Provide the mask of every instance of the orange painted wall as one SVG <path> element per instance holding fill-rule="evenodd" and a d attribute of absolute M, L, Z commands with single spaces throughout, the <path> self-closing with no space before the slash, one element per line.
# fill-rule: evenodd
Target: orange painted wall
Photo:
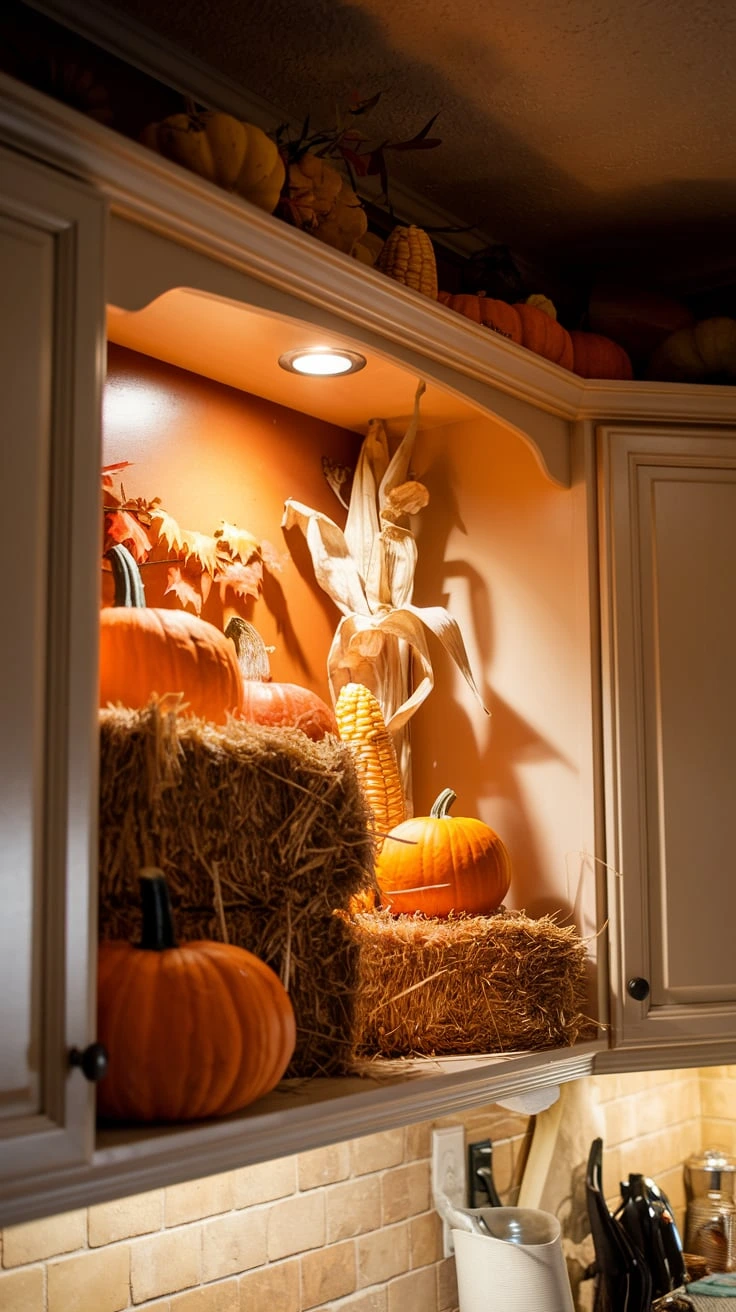
<path fill-rule="evenodd" d="M 291 532 L 288 543 L 280 525 L 285 498 L 293 497 L 343 523 L 345 512 L 323 478 L 321 456 L 354 465 L 362 438 L 358 434 L 313 419 L 113 344 L 109 348 L 104 414 L 104 463 L 131 461 L 123 476 L 127 496 L 161 497 L 162 505 L 183 527 L 211 534 L 224 519 L 273 544 L 284 561 L 281 572 L 265 574 L 262 597 L 253 602 L 239 602 L 229 593 L 224 602 L 214 587 L 202 611 L 203 617 L 221 628 L 233 610 L 253 622 L 274 650 L 271 659 L 273 679 L 303 683 L 327 699 L 326 656 L 338 617 L 335 607 L 314 582 L 311 563 L 301 535 Z M 148 566 L 143 571 L 148 605 L 177 606 L 175 598 L 165 595 L 166 566 Z M 109 601 L 109 585 L 106 579 L 102 595 Z"/>

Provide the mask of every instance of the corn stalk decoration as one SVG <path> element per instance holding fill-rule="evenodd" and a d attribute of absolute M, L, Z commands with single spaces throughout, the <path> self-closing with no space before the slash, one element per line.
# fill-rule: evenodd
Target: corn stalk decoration
<path fill-rule="evenodd" d="M 314 567 L 316 580 L 342 613 L 327 658 L 328 677 L 333 703 L 345 683 L 362 683 L 375 694 L 395 744 L 407 801 L 407 813 L 411 814 L 411 785 L 408 722 L 430 693 L 435 682 L 424 629 L 430 629 L 452 657 L 485 711 L 479 690 L 474 680 L 459 626 L 443 606 L 418 607 L 411 602 L 418 551 L 408 520 L 426 506 L 430 497 L 425 485 L 408 477 L 418 426 L 420 400 L 426 384 L 418 383 L 412 420 L 392 458 L 383 420 L 371 419 L 355 470 L 344 532 L 327 516 L 292 499 L 286 500 L 282 528 L 299 528 L 305 536 Z"/>

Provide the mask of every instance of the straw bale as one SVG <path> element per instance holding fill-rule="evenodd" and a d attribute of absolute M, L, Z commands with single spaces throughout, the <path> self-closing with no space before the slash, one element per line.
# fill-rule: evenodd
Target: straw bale
<path fill-rule="evenodd" d="M 103 938 L 135 939 L 139 936 L 138 871 L 142 865 L 158 865 L 167 876 L 179 939 L 224 938 L 251 951 L 272 966 L 288 988 L 297 1019 L 297 1047 L 287 1075 L 337 1074 L 349 1069 L 359 948 L 345 919 L 332 913 L 347 908 L 351 895 L 373 886 L 374 840 L 371 815 L 363 798 L 349 750 L 333 736 L 314 743 L 298 730 L 269 728 L 231 720 L 224 728 L 177 712 L 165 699 L 141 711 L 119 708 L 100 711 L 100 933 Z"/>
<path fill-rule="evenodd" d="M 573 928 L 560 926 L 549 916 L 534 921 L 522 913 L 503 910 L 492 916 L 459 916 L 443 920 L 404 915 L 395 918 L 385 911 L 356 915 L 351 927 L 359 951 L 359 973 L 355 1010 L 355 1056 L 407 1057 L 537 1050 L 571 1045 L 591 1028 L 582 1011 L 586 994 L 586 947 Z"/>

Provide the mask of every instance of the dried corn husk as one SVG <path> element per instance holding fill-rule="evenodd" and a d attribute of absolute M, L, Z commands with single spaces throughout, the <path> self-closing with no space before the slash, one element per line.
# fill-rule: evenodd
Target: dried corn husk
<path fill-rule="evenodd" d="M 459 626 L 444 607 L 418 607 L 411 603 L 418 549 L 411 528 L 398 522 L 428 502 L 426 487 L 407 478 L 419 421 L 419 403 L 426 386 L 420 381 L 416 392 L 413 418 L 393 457 L 389 456 L 387 433 L 382 420 L 372 420 L 361 450 L 354 477 L 344 532 L 327 516 L 291 499 L 286 500 L 282 527 L 298 527 L 304 534 L 311 554 L 317 581 L 342 613 L 328 656 L 328 677 L 334 703 L 343 685 L 354 681 L 368 686 L 376 697 L 396 747 L 409 811 L 411 788 L 407 723 L 432 690 L 434 678 L 424 629 L 431 630 L 447 650 L 483 706 L 481 695 L 474 681 Z"/>

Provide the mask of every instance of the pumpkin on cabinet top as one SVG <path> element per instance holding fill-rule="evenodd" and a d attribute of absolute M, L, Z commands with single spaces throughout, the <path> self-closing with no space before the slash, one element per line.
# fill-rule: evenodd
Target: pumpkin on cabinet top
<path fill-rule="evenodd" d="M 183 711 L 223 725 L 229 713 L 238 711 L 242 704 L 242 680 L 232 645 L 216 627 L 195 615 L 181 610 L 146 607 L 144 590 L 138 565 L 126 547 L 118 544 L 108 552 L 115 588 L 115 605 L 102 609 L 100 624 L 100 676 L 99 705 L 118 704 L 135 709 L 145 708 L 153 695 L 178 694 L 184 699 Z"/>
<path fill-rule="evenodd" d="M 147 126 L 140 137 L 143 144 L 211 182 L 240 196 L 271 214 L 277 205 L 286 176 L 285 166 L 275 143 L 257 126 L 243 122 L 224 112 L 205 110 L 197 113 L 193 110 L 171 116 Z"/>
<path fill-rule="evenodd" d="M 633 371 L 631 361 L 626 351 L 617 343 L 603 335 L 571 329 L 570 335 L 573 346 L 573 371 L 580 376 L 593 379 L 612 379 L 629 380 L 633 378 Z"/>
<path fill-rule="evenodd" d="M 522 333 L 522 345 L 534 352 L 569 370 L 573 369 L 573 348 L 570 334 L 557 320 L 555 308 L 549 298 L 539 295 L 533 295 L 525 302 L 516 303 L 514 307 L 520 316 Z"/>
<path fill-rule="evenodd" d="M 660 343 L 674 331 L 693 324 L 695 318 L 688 308 L 670 296 L 643 288 L 602 282 L 593 288 L 588 303 L 587 324 L 591 331 L 611 338 L 622 346 L 637 363 L 645 363 Z"/>
<path fill-rule="evenodd" d="M 448 810 L 457 797 L 451 789 L 445 789 L 437 798 L 428 815 L 406 820 L 388 834 L 377 858 L 376 875 L 384 903 L 393 914 L 418 912 L 430 917 L 445 918 L 451 914 L 488 915 L 498 910 L 510 886 L 511 864 L 509 853 L 497 833 L 477 818 L 451 817 Z"/>
<path fill-rule="evenodd" d="M 234 1113 L 272 1090 L 282 1077 L 295 1048 L 296 1028 L 291 1000 L 274 971 L 246 949 L 206 939 L 176 946 L 165 877 L 159 869 L 143 869 L 140 880 L 143 920 L 141 943 L 110 941 L 100 943 L 98 958 L 98 1038 L 108 1053 L 108 1071 L 97 1087 L 97 1109 L 101 1118 L 140 1122 L 185 1121 Z"/>
<path fill-rule="evenodd" d="M 454 294 L 440 291 L 438 297 L 440 302 L 478 324 L 484 326 L 521 345 L 523 336 L 520 316 L 514 306 L 502 301 L 488 297 L 482 292 L 475 294 Z"/>
<path fill-rule="evenodd" d="M 647 371 L 647 378 L 654 380 L 692 382 L 731 383 L 736 376 L 736 319 L 725 316 L 717 316 L 701 321 L 693 326 L 679 329 L 663 341 L 651 358 Z"/>
<path fill-rule="evenodd" d="M 232 617 L 226 626 L 225 637 L 235 655 L 242 679 L 243 691 L 239 718 L 266 726 L 298 728 L 315 742 L 330 734 L 338 735 L 337 724 L 334 712 L 315 692 L 296 684 L 271 681 L 269 656 L 262 638 L 253 625 L 239 617 Z"/>

